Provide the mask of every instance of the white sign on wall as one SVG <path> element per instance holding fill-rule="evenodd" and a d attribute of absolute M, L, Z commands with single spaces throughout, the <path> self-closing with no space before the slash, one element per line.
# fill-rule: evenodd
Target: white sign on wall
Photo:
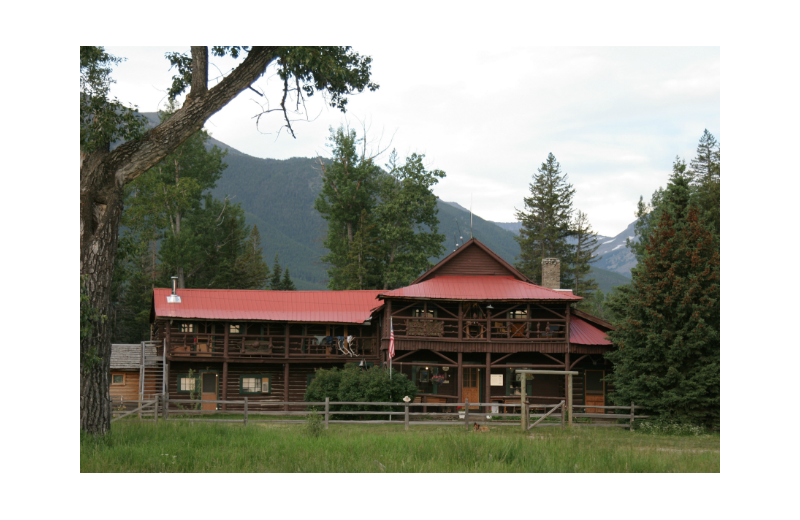
<path fill-rule="evenodd" d="M 503 379 L 503 374 L 491 374 L 491 386 L 504 386 Z"/>

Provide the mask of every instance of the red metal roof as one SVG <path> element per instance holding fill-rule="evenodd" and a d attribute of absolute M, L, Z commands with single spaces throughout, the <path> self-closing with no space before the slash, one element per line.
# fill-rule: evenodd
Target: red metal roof
<path fill-rule="evenodd" d="M 383 306 L 383 302 L 375 299 L 381 291 L 374 290 L 328 291 L 270 291 L 248 290 L 194 289 L 178 289 L 177 293 L 181 299 L 181 303 L 167 303 L 167 296 L 171 293 L 171 289 L 154 289 L 154 303 L 155 315 L 160 318 L 178 318 L 287 321 L 293 322 L 358 323 L 366 321 L 374 311 Z"/>
<path fill-rule="evenodd" d="M 570 293 L 553 290 L 522 281 L 510 276 L 438 276 L 419 283 L 391 291 L 381 293 L 381 297 L 445 299 L 456 300 L 567 300 L 577 301 L 583 299 Z"/>
<path fill-rule="evenodd" d="M 586 345 L 613 345 L 606 337 L 607 333 L 597 328 L 583 319 L 575 316 L 570 316 L 570 343 Z"/>

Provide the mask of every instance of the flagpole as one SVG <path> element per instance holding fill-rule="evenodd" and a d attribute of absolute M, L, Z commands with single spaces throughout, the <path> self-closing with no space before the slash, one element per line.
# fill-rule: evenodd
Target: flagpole
<path fill-rule="evenodd" d="M 392 377 L 392 357 L 394 357 L 390 355 L 389 359 L 390 367 L 390 380 Z M 390 332 L 392 335 L 393 337 L 393 325 L 392 318 L 390 315 Z"/>

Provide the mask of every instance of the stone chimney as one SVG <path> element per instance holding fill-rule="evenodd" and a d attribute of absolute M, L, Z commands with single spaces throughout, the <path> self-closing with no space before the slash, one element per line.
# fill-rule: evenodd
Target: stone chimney
<path fill-rule="evenodd" d="M 542 258 L 542 286 L 547 288 L 559 290 L 560 288 L 560 260 L 556 258 Z"/>

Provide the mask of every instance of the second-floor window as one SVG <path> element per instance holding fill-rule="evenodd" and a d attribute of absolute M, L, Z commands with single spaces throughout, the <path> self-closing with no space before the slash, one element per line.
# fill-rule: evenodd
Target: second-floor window
<path fill-rule="evenodd" d="M 242 331 L 242 326 L 239 324 L 230 324 L 229 329 L 229 333 L 232 334 L 240 334 Z"/>
<path fill-rule="evenodd" d="M 184 333 L 192 333 L 196 332 L 195 325 L 194 323 L 188 322 L 189 323 L 185 322 L 181 324 L 181 332 Z"/>
<path fill-rule="evenodd" d="M 417 318 L 421 317 L 436 318 L 438 313 L 436 309 L 431 309 L 427 310 L 427 313 L 424 309 L 416 308 L 413 311 L 413 317 L 417 317 Z"/>

